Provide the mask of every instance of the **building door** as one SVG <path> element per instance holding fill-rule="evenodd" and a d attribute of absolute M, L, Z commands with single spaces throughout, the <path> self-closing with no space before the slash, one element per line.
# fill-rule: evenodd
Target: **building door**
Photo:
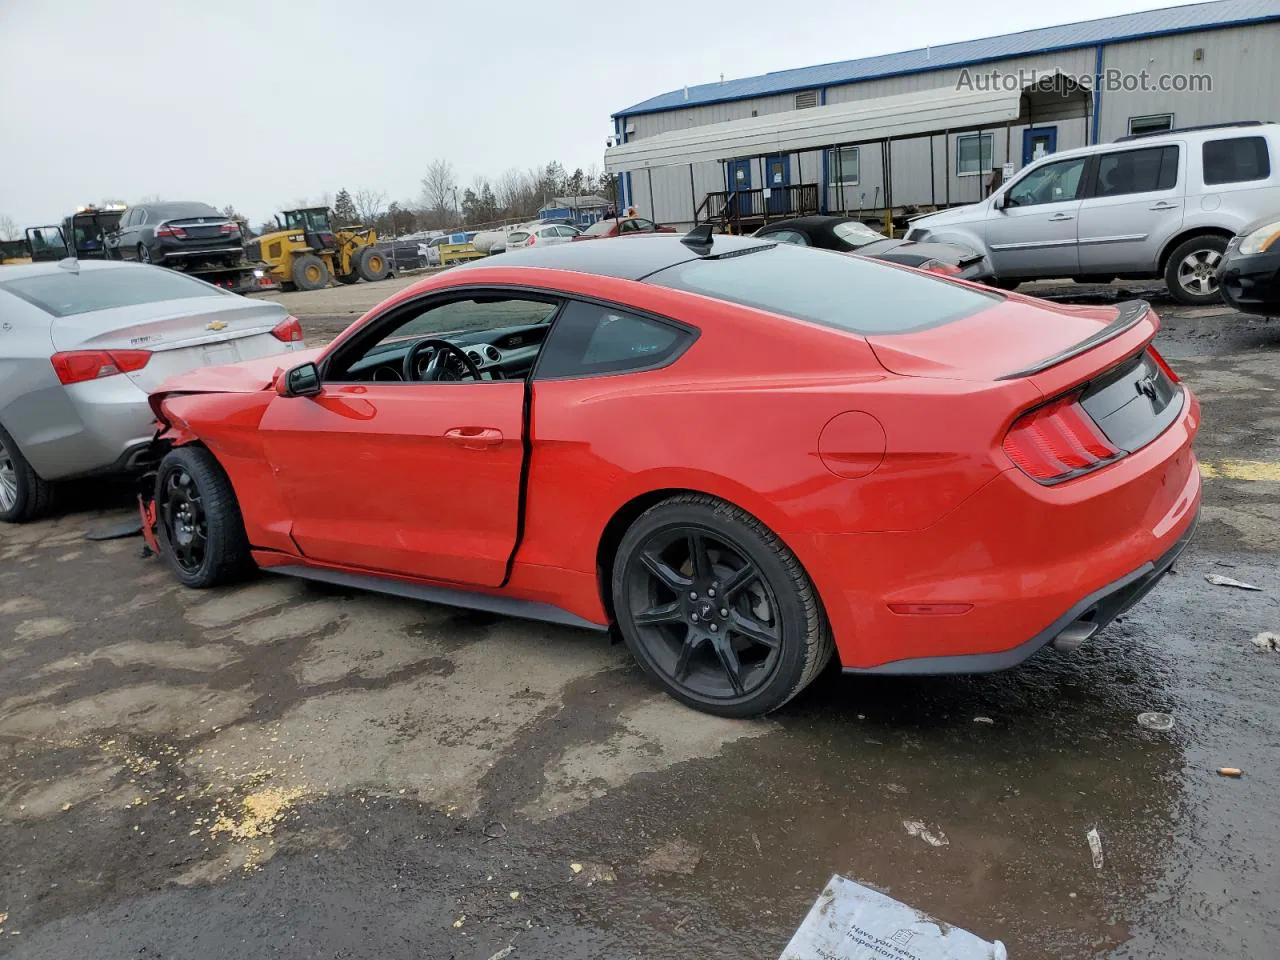
<path fill-rule="evenodd" d="M 1022 165 L 1024 166 L 1043 157 L 1056 152 L 1057 131 L 1056 126 L 1026 128 L 1023 133 L 1023 142 Z"/>
<path fill-rule="evenodd" d="M 752 209 L 751 198 L 749 192 L 752 187 L 752 160 L 730 160 L 726 166 L 727 188 L 730 196 L 725 208 L 729 216 L 750 216 Z"/>
<path fill-rule="evenodd" d="M 779 214 L 787 214 L 791 212 L 789 192 L 787 188 L 790 184 L 790 154 L 784 154 L 764 158 L 765 181 L 764 187 L 770 191 L 766 208 L 770 215 Z"/>

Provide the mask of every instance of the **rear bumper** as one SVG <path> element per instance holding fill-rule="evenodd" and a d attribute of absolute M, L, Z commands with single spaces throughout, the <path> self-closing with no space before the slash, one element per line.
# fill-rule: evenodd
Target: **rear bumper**
<path fill-rule="evenodd" d="M 1177 559 L 1193 539 L 1199 516 L 1198 512 L 1170 550 L 1154 561 L 1148 561 L 1133 571 L 1081 599 L 1040 633 L 1014 648 L 1000 652 L 917 658 L 892 662 L 869 668 L 845 667 L 843 672 L 901 675 L 932 675 L 994 672 L 1016 666 L 1050 644 L 1069 651 L 1091 637 L 1141 600 L 1173 566 Z"/>
<path fill-rule="evenodd" d="M 154 415 L 149 406 L 147 394 L 125 374 L 47 391 L 48 402 L 57 409 L 47 409 L 46 427 L 35 434 L 23 445 L 23 452 L 37 474 L 46 480 L 59 480 L 103 473 L 126 472 L 134 468 L 139 457 L 145 452 L 153 433 Z"/>
<path fill-rule="evenodd" d="M 231 242 L 221 237 L 199 240 L 194 239 L 182 241 L 166 239 L 161 239 L 153 245 L 153 255 L 166 259 L 179 259 L 195 257 L 243 257 L 243 245 L 238 242 Z"/>

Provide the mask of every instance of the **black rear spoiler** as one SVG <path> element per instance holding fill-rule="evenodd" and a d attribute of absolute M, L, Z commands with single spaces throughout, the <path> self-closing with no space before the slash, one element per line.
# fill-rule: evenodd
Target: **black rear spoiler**
<path fill-rule="evenodd" d="M 1110 323 L 1078 343 L 1031 366 L 997 377 L 997 381 L 1023 378 L 1034 375 L 1082 354 L 1095 347 L 1116 337 L 1140 323 L 1150 312 L 1149 304 L 1141 299 L 1119 303 L 1117 315 Z"/>

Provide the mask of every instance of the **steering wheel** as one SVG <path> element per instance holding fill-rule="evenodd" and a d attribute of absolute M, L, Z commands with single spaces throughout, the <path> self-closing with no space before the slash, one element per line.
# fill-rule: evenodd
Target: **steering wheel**
<path fill-rule="evenodd" d="M 448 369 L 446 358 L 450 354 L 460 360 L 465 369 L 465 373 L 478 382 L 482 378 L 480 370 L 463 349 L 446 340 L 437 338 L 425 338 L 412 345 L 405 355 L 403 363 L 403 377 L 406 382 L 436 382 L 447 379 L 462 379 L 444 376 Z M 434 349 L 434 353 L 422 375 L 418 376 L 416 360 L 429 348 Z"/>

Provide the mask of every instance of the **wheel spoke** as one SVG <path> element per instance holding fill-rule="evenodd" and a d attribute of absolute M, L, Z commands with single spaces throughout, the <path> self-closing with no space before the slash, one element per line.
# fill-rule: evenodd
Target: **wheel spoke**
<path fill-rule="evenodd" d="M 691 627 L 687 632 L 676 661 L 673 672 L 673 678 L 678 682 L 684 682 L 688 675 L 691 659 L 693 654 L 702 642 Z"/>
<path fill-rule="evenodd" d="M 669 623 L 678 622 L 682 619 L 680 602 L 676 601 L 666 604 L 656 605 L 633 615 L 634 624 L 639 627 L 660 625 Z"/>
<path fill-rule="evenodd" d="M 1210 250 L 1205 252 L 1204 257 L 1205 264 L 1210 267 L 1216 267 L 1221 259 L 1221 255 L 1218 251 Z"/>
<path fill-rule="evenodd" d="M 677 591 L 682 590 L 691 584 L 692 580 L 684 576 L 656 555 L 648 551 L 640 553 L 640 561 L 649 573 L 668 588 Z"/>
<path fill-rule="evenodd" d="M 760 571 L 747 559 L 742 566 L 721 583 L 721 591 L 725 600 L 730 601 L 734 596 L 758 577 Z"/>
<path fill-rule="evenodd" d="M 741 664 L 736 651 L 731 642 L 726 638 L 713 639 L 713 647 L 729 681 L 735 695 L 740 696 L 745 692 L 741 674 Z"/>
<path fill-rule="evenodd" d="M 780 643 L 778 628 L 774 625 L 766 624 L 754 617 L 734 610 L 727 628 L 728 632 L 736 634 L 771 650 L 779 648 Z"/>
<path fill-rule="evenodd" d="M 690 555 L 691 569 L 693 576 L 696 580 L 708 580 L 712 575 L 712 565 L 705 537 L 698 532 L 691 532 L 688 537 L 688 546 Z"/>

